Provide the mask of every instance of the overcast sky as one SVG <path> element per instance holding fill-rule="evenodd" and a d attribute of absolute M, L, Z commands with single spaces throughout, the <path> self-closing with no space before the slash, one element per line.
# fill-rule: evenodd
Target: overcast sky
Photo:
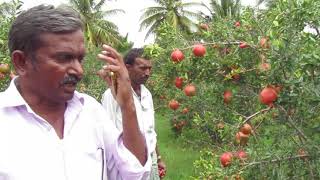
<path fill-rule="evenodd" d="M 146 35 L 146 30 L 139 32 L 139 26 L 140 22 L 139 19 L 141 15 L 141 10 L 147 7 L 154 5 L 154 1 L 152 0 L 113 0 L 106 3 L 110 4 L 111 9 L 122 9 L 127 13 L 123 14 L 118 14 L 110 17 L 107 19 L 113 22 L 118 26 L 120 34 L 125 35 L 129 32 L 129 41 L 134 42 L 134 47 L 140 47 L 144 45 L 144 44 L 148 44 L 152 42 L 153 38 L 152 37 L 144 41 L 145 33 Z M 68 0 L 21 0 L 24 2 L 23 9 L 27 9 L 36 5 L 45 3 L 46 4 L 50 4 L 57 5 L 63 3 L 68 3 Z M 242 0 L 242 5 L 256 5 L 256 0 Z M 198 0 L 199 2 L 203 2 L 208 4 L 209 0 Z M 0 0 L 0 2 L 7 1 L 9 0 Z M 196 2 L 197 0 L 193 0 L 191 1 Z"/>

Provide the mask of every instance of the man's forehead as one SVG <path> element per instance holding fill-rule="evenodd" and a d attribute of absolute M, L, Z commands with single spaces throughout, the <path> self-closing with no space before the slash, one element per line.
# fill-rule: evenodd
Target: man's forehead
<path fill-rule="evenodd" d="M 85 47 L 84 38 L 82 31 L 74 31 L 76 32 L 66 33 L 44 33 L 40 35 L 40 42 L 43 47 L 55 48 L 56 51 L 63 50 L 68 50 L 66 49 L 73 50 L 74 48 L 78 49 L 82 49 L 80 50 L 85 51 Z"/>
<path fill-rule="evenodd" d="M 134 64 L 138 65 L 151 66 L 152 64 L 151 60 L 143 58 L 139 58 L 141 57 L 137 58 L 136 58 L 134 62 Z"/>
<path fill-rule="evenodd" d="M 84 36 L 83 31 L 79 29 L 79 30 L 71 32 L 60 33 L 44 32 L 39 35 L 39 40 L 43 41 L 41 42 L 54 43 L 53 40 L 57 40 L 62 41 L 60 40 L 68 41 L 70 42 L 71 40 L 76 41 L 84 42 Z M 75 38 L 76 36 L 76 40 Z"/>

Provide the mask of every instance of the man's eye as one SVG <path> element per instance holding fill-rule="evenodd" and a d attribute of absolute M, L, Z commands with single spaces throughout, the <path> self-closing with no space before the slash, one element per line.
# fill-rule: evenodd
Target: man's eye
<path fill-rule="evenodd" d="M 83 63 L 85 59 L 84 58 L 83 56 L 82 56 L 78 58 L 78 61 L 81 63 Z"/>
<path fill-rule="evenodd" d="M 151 68 L 147 67 L 144 67 L 143 70 L 147 70 L 151 71 Z"/>
<path fill-rule="evenodd" d="M 65 62 L 69 61 L 73 59 L 73 56 L 72 55 L 64 54 L 62 55 L 58 55 L 57 58 L 58 61 Z"/>

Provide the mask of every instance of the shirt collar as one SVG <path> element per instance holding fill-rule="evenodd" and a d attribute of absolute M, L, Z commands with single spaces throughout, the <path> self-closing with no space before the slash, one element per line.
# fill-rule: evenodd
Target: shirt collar
<path fill-rule="evenodd" d="M 142 99 L 146 97 L 147 95 L 148 97 L 147 89 L 142 83 L 140 86 L 140 91 L 141 97 L 140 97 L 137 95 L 132 87 L 131 88 L 133 92 L 134 96 L 139 97 L 139 99 Z"/>
<path fill-rule="evenodd" d="M 3 92 L 0 95 L 1 96 L 0 107 L 11 107 L 18 106 L 26 104 L 25 100 L 23 98 L 19 92 L 14 82 L 18 77 L 14 77 L 11 81 L 9 87 Z"/>

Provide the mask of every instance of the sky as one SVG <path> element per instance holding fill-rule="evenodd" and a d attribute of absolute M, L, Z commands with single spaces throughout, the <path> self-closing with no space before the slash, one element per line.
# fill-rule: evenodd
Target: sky
<path fill-rule="evenodd" d="M 149 44 L 153 42 L 153 38 L 151 35 L 145 42 L 145 35 L 148 30 L 139 31 L 140 25 L 139 27 L 140 21 L 141 11 L 145 8 L 149 7 L 155 4 L 153 0 L 112 0 L 107 2 L 111 9 L 122 9 L 127 13 L 123 14 L 119 14 L 112 16 L 108 17 L 108 20 L 114 22 L 118 26 L 120 34 L 124 36 L 128 33 L 128 39 L 134 43 L 134 47 L 140 47 L 146 44 Z M 43 4 L 49 4 L 58 5 L 62 3 L 68 3 L 68 0 L 21 0 L 24 2 L 23 9 L 27 9 L 36 5 Z M 242 5 L 256 5 L 256 0 L 242 0 Z M 192 0 L 192 2 L 203 2 L 208 4 L 209 0 Z M 0 3 L 4 1 L 9 1 L 7 0 L 0 0 Z"/>

